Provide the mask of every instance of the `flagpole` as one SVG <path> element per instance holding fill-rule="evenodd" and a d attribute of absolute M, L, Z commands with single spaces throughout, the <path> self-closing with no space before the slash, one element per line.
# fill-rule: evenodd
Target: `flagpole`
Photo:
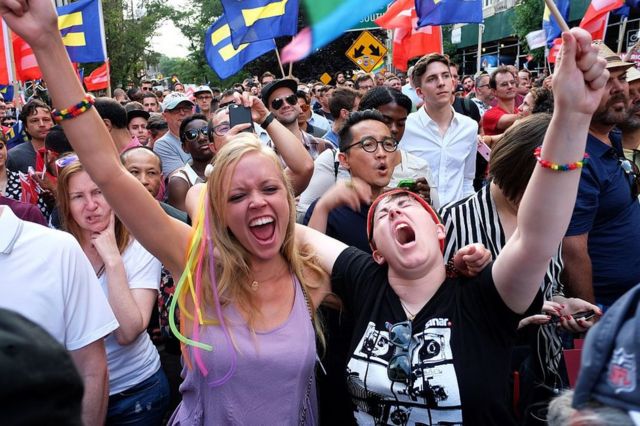
<path fill-rule="evenodd" d="M 283 78 L 287 77 L 285 75 L 284 69 L 282 64 L 277 46 L 276 45 L 275 51 L 278 62 Z M 275 43 L 275 38 L 274 40 L 274 45 Z"/>
<path fill-rule="evenodd" d="M 481 70 L 481 64 L 482 42 L 482 37 L 484 28 L 484 24 L 480 23 L 478 25 L 478 35 L 477 56 L 477 73 L 479 74 Z"/>
<path fill-rule="evenodd" d="M 289 78 L 293 77 L 292 72 L 293 62 L 290 62 L 289 65 L 289 69 L 288 76 Z"/>
<path fill-rule="evenodd" d="M 624 16 L 621 23 L 621 28 L 619 33 L 619 37 L 617 49 L 617 54 L 620 55 L 621 53 L 623 43 L 627 25 L 628 17 Z"/>
<path fill-rule="evenodd" d="M 570 30 L 565 20 L 553 0 L 544 0 L 549 10 L 554 17 L 558 25 L 563 32 L 569 32 Z"/>

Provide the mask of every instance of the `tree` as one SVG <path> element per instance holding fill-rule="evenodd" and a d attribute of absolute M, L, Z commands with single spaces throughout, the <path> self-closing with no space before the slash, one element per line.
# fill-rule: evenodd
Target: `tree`
<path fill-rule="evenodd" d="M 102 0 L 107 51 L 111 66 L 111 87 L 123 86 L 130 81 L 137 83 L 143 75 L 147 64 L 154 64 L 159 62 L 159 55 L 149 48 L 151 38 L 164 19 L 173 16 L 174 12 L 172 8 L 166 4 L 166 0 L 137 0 L 137 7 L 125 0 Z M 101 64 L 86 65 L 86 74 Z"/>
<path fill-rule="evenodd" d="M 523 48 L 524 53 L 529 53 L 534 57 L 534 61 L 540 63 L 544 63 L 544 48 L 530 50 L 525 36 L 532 31 L 540 30 L 544 9 L 544 2 L 536 0 L 520 0 L 515 7 L 515 14 L 513 22 L 513 26 Z"/>

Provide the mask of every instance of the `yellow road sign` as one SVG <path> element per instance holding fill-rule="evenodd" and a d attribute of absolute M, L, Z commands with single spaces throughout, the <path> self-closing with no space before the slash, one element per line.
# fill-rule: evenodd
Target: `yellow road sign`
<path fill-rule="evenodd" d="M 387 49 L 382 42 L 375 37 L 368 31 L 363 31 L 350 47 L 345 54 L 351 60 L 360 68 L 367 73 L 374 69 L 377 64 L 382 60 L 387 51 Z"/>
<path fill-rule="evenodd" d="M 323 73 L 319 80 L 324 84 L 327 85 L 332 79 L 332 78 L 327 72 Z"/>

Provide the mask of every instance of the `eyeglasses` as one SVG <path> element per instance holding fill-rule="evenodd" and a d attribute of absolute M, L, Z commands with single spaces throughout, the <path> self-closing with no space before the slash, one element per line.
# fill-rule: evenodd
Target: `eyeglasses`
<path fill-rule="evenodd" d="M 78 155 L 72 154 L 56 159 L 54 164 L 55 164 L 58 174 L 60 173 L 61 169 L 68 166 L 73 163 L 79 161 Z"/>
<path fill-rule="evenodd" d="M 184 130 L 183 134 L 186 140 L 191 142 L 197 140 L 199 135 L 201 135 L 207 138 L 209 130 L 207 126 L 203 127 L 198 129 L 194 129 Z"/>
<path fill-rule="evenodd" d="M 285 102 L 291 106 L 293 106 L 297 104 L 297 95 L 293 94 L 283 98 L 276 98 L 271 101 L 271 107 L 275 110 L 279 110 L 283 106 Z"/>
<path fill-rule="evenodd" d="M 193 107 L 191 106 L 178 106 L 170 110 L 168 110 L 168 112 L 173 113 L 178 113 L 189 114 L 193 111 Z"/>
<path fill-rule="evenodd" d="M 625 158 L 619 158 L 620 165 L 626 174 L 632 178 L 631 184 L 631 191 L 633 199 L 637 198 L 640 193 L 640 171 L 637 165 L 633 162 Z"/>
<path fill-rule="evenodd" d="M 305 103 L 306 104 L 300 104 L 300 107 L 303 112 L 307 112 L 310 108 L 310 106 L 309 105 Z"/>
<path fill-rule="evenodd" d="M 372 153 L 376 152 L 379 144 L 383 147 L 384 151 L 389 152 L 393 152 L 397 150 L 398 142 L 394 138 L 390 137 L 386 137 L 379 141 L 372 136 L 367 136 L 360 140 L 344 148 L 342 151 L 345 152 L 349 149 L 357 145 L 361 145 L 362 149 L 367 152 Z"/>
<path fill-rule="evenodd" d="M 404 321 L 396 324 L 384 323 L 389 333 L 389 342 L 395 346 L 394 353 L 389 362 L 387 368 L 387 373 L 389 380 L 397 382 L 406 382 L 411 376 L 411 357 L 412 325 L 410 321 Z"/>
<path fill-rule="evenodd" d="M 211 132 L 218 136 L 222 137 L 223 136 L 230 130 L 230 123 L 228 122 L 222 122 L 211 129 L 210 128 Z"/>

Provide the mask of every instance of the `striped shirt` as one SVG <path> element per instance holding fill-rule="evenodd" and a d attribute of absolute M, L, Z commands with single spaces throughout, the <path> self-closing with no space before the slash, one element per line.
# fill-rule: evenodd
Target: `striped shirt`
<path fill-rule="evenodd" d="M 460 201 L 446 205 L 440 211 L 446 231 L 446 239 L 444 259 L 449 261 L 460 248 L 473 243 L 482 243 L 491 253 L 495 260 L 506 243 L 506 239 L 490 189 L 490 185 L 485 185 L 480 191 Z M 561 341 L 555 325 L 540 326 L 537 351 L 540 362 L 545 364 L 538 366 L 544 374 L 549 371 L 555 376 L 558 370 L 562 350 Z M 551 300 L 552 296 L 562 294 L 562 285 L 560 279 L 560 274 L 563 268 L 560 246 L 556 255 L 551 260 L 543 282 L 541 288 L 545 300 Z"/>

